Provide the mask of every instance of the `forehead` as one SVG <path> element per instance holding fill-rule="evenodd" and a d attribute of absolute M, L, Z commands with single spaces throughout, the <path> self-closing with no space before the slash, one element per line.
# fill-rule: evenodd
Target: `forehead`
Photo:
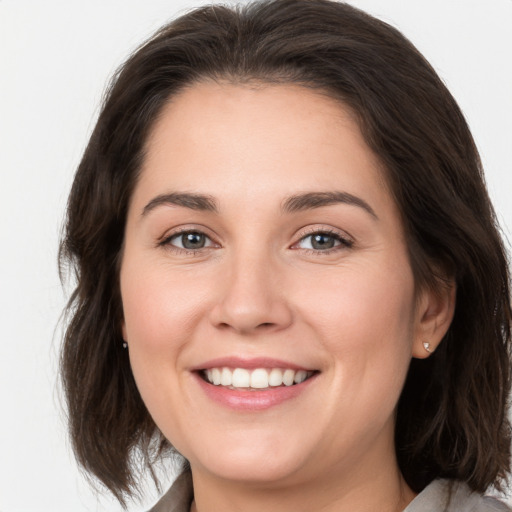
<path fill-rule="evenodd" d="M 379 160 L 366 144 L 353 114 L 347 107 L 321 92 L 296 85 L 263 85 L 253 86 L 206 82 L 192 85 L 171 99 L 162 110 L 147 139 L 144 163 L 135 195 L 151 196 L 169 189 L 201 191 L 221 198 L 260 202 L 262 197 L 275 197 L 313 190 L 343 189 L 349 193 L 380 196 L 387 188 Z"/>

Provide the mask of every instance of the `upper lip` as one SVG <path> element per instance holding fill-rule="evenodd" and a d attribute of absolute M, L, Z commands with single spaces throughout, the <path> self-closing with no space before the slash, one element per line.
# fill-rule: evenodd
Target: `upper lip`
<path fill-rule="evenodd" d="M 194 371 L 204 370 L 212 368 L 221 368 L 221 367 L 250 369 L 263 368 L 276 368 L 311 371 L 315 369 L 310 368 L 287 361 L 282 360 L 269 357 L 243 358 L 239 356 L 228 356 L 213 359 L 192 367 L 191 370 Z"/>

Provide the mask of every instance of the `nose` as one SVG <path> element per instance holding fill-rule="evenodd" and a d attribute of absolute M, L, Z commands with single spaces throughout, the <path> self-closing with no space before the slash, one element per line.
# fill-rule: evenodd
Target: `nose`
<path fill-rule="evenodd" d="M 271 259 L 264 255 L 252 255 L 248 257 L 241 255 L 233 261 L 229 262 L 227 272 L 221 276 L 221 281 L 218 298 L 211 312 L 211 321 L 217 328 L 230 330 L 247 335 L 277 331 L 284 329 L 290 325 L 293 319 L 292 310 L 283 288 L 283 269 L 279 269 L 277 263 L 272 264 Z"/>

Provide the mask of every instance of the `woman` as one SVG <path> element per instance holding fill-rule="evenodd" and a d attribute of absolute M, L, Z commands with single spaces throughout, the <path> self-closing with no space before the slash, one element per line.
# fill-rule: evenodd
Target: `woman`
<path fill-rule="evenodd" d="M 211 6 L 196 10 L 163 28 L 126 62 L 111 86 L 71 191 L 61 259 L 73 263 L 78 279 L 62 356 L 62 373 L 68 401 L 71 436 L 79 463 L 108 487 L 122 503 L 137 488 L 135 465 L 141 458 L 148 467 L 167 453 L 180 453 L 186 460 L 183 474 L 154 510 L 195 511 L 228 510 L 408 510 L 507 510 L 499 501 L 481 496 L 490 485 L 501 486 L 509 470 L 510 435 L 506 407 L 510 378 L 511 313 L 507 264 L 472 137 L 456 103 L 427 62 L 398 31 L 348 5 L 327 0 L 273 0 L 232 8 Z"/>

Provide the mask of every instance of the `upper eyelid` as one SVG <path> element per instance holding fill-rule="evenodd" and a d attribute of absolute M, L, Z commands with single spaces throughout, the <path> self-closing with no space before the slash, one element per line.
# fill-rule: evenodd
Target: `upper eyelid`
<path fill-rule="evenodd" d="M 178 238 L 180 236 L 187 234 L 195 234 L 204 235 L 204 237 L 208 239 L 213 242 L 213 241 L 212 237 L 208 235 L 208 234 L 198 230 L 184 230 L 182 231 L 176 232 L 163 239 L 165 240 L 169 240 L 174 238 Z"/>
<path fill-rule="evenodd" d="M 299 231 L 297 235 L 298 239 L 296 243 L 301 240 L 309 236 L 316 234 L 326 234 L 330 236 L 336 236 L 343 240 L 353 243 L 354 242 L 354 238 L 346 232 L 335 228 L 329 227 L 325 227 L 317 226 L 315 227 L 310 227 L 303 230 Z"/>
<path fill-rule="evenodd" d="M 215 236 L 211 234 L 210 230 L 204 226 L 197 226 L 191 225 L 189 226 L 180 226 L 167 231 L 157 240 L 159 244 L 169 240 L 174 237 L 182 234 L 189 233 L 195 233 L 195 232 L 203 234 L 215 243 L 218 243 Z"/>

